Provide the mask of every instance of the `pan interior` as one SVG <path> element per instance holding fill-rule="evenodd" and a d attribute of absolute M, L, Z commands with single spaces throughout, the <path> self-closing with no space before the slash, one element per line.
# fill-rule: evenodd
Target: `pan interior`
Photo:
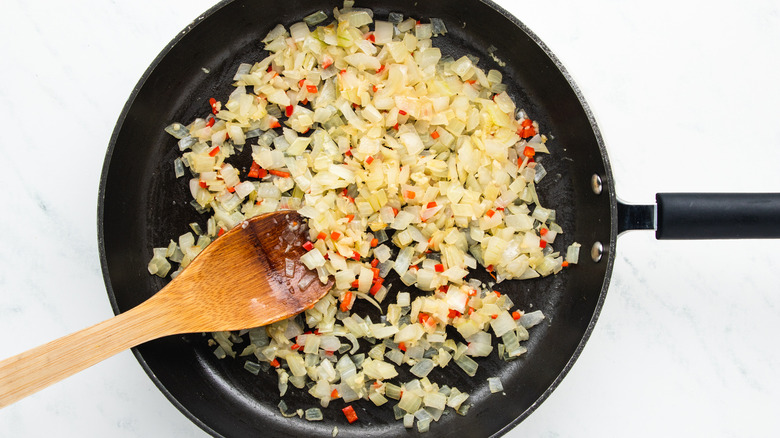
<path fill-rule="evenodd" d="M 614 194 L 606 156 L 593 120 L 565 72 L 541 43 L 516 20 L 491 3 L 468 0 L 422 2 L 410 0 L 372 7 L 377 19 L 385 19 L 390 11 L 425 20 L 432 17 L 443 18 L 449 33 L 433 41 L 444 53 L 458 58 L 467 53 L 479 56 L 482 69 L 499 68 L 515 102 L 540 124 L 541 131 L 552 137 L 548 144 L 553 155 L 540 159 L 549 173 L 538 187 L 544 207 L 554 208 L 565 232 L 555 243 L 560 250 L 576 240 L 584 245 L 580 264 L 559 275 L 531 281 L 502 282 L 495 288 L 505 293 L 523 310 L 542 310 L 548 319 L 532 330 L 527 354 L 512 362 L 501 361 L 494 355 L 481 361 L 477 375 L 471 379 L 454 366 L 435 370 L 428 378 L 470 392 L 472 408 L 465 418 L 450 412 L 431 427 L 431 436 L 485 436 L 503 433 L 527 416 L 548 394 L 574 361 L 599 312 L 612 262 L 611 250 L 599 264 L 586 257 L 591 244 L 597 240 L 614 245 Z M 208 98 L 226 99 L 231 90 L 232 76 L 240 63 L 257 61 L 266 56 L 259 42 L 277 22 L 287 26 L 318 10 L 329 12 L 338 4 L 319 0 L 276 2 L 265 0 L 222 2 L 199 19 L 165 49 L 142 78 L 119 119 L 106 157 L 100 191 L 99 236 L 103 273 L 115 313 L 125 311 L 148 298 L 165 284 L 145 271 L 152 248 L 167 245 L 170 239 L 188 231 L 187 223 L 206 220 L 190 207 L 187 181 L 175 179 L 172 162 L 177 156 L 176 141 L 162 130 L 169 122 L 185 122 L 209 114 Z M 324 411 L 325 421 L 315 422 L 279 416 L 276 374 L 255 376 L 245 371 L 240 360 L 217 360 L 202 334 L 157 339 L 135 349 L 136 356 L 160 389 L 185 414 L 210 434 L 225 436 L 266 435 L 270 436 L 327 435 L 338 425 L 340 436 L 401 436 L 409 433 L 387 407 L 377 408 L 367 401 L 353 403 L 361 421 L 348 425 L 336 401 Z M 301 390 L 291 389 L 284 398 L 290 409 L 318 406 L 317 401 Z M 595 195 L 590 188 L 590 177 L 597 172 L 608 183 L 604 195 Z M 505 394 L 489 394 L 486 378 L 501 376 Z M 506 66 L 499 65 L 488 53 L 489 48 Z M 247 169 L 252 159 L 245 155 Z"/>

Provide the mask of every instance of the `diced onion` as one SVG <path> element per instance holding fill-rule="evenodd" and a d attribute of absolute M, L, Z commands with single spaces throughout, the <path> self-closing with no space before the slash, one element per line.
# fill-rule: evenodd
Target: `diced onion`
<path fill-rule="evenodd" d="M 500 379 L 497 377 L 491 377 L 487 379 L 490 392 L 493 393 L 502 392 L 503 390 L 503 386 Z"/>
<path fill-rule="evenodd" d="M 456 359 L 455 358 L 455 363 L 468 375 L 472 377 L 476 374 L 476 371 L 479 365 L 475 361 L 466 355 L 462 355 Z"/>
<path fill-rule="evenodd" d="M 305 419 L 309 421 L 322 421 L 323 419 L 323 415 L 321 409 L 317 408 L 310 408 L 305 411 Z"/>
<path fill-rule="evenodd" d="M 579 259 L 579 255 L 581 244 L 574 242 L 576 243 L 571 244 L 567 249 L 565 260 L 571 264 L 577 264 Z"/>
<path fill-rule="evenodd" d="M 532 327 L 540 323 L 545 317 L 541 311 L 537 310 L 537 311 L 526 313 L 517 321 L 523 327 L 527 329 Z"/>
<path fill-rule="evenodd" d="M 426 377 L 435 366 L 434 362 L 430 359 L 422 359 L 413 366 L 410 370 L 411 373 L 419 378 Z"/>
<path fill-rule="evenodd" d="M 315 26 L 321 23 L 327 19 L 327 14 L 320 10 L 305 17 L 304 17 L 303 21 L 310 26 Z"/>

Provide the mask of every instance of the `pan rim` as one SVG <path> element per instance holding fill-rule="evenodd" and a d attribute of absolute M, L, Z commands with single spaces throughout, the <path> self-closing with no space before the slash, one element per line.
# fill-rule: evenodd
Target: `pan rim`
<path fill-rule="evenodd" d="M 602 309 L 613 271 L 618 230 L 617 221 L 617 199 L 612 171 L 605 144 L 594 115 L 583 94 L 563 64 L 544 42 L 527 26 L 512 14 L 492 0 L 476 0 L 502 15 L 534 42 L 554 64 L 574 93 L 586 116 L 599 149 L 604 168 L 604 175 L 600 175 L 606 192 L 601 194 L 609 197 L 610 225 L 609 242 L 604 247 L 604 256 L 601 262 L 607 263 L 599 297 L 595 305 L 592 316 L 576 348 L 564 367 L 545 391 L 524 411 L 512 421 L 490 436 L 496 437 L 502 436 L 518 425 L 535 411 L 561 383 L 581 354 L 594 329 Z M 107 257 L 104 222 L 105 214 L 105 199 L 109 170 L 119 134 L 130 110 L 143 87 L 159 65 L 180 41 L 186 37 L 196 26 L 236 0 L 221 0 L 196 18 L 172 38 L 153 60 L 144 72 L 132 90 L 118 118 L 111 135 L 102 167 L 98 190 L 98 204 L 97 219 L 99 259 L 108 297 L 114 314 L 121 313 L 111 282 Z M 150 379 L 170 402 L 191 421 L 205 432 L 213 436 L 222 436 L 183 405 L 157 377 L 138 348 L 133 347 L 131 351 Z"/>

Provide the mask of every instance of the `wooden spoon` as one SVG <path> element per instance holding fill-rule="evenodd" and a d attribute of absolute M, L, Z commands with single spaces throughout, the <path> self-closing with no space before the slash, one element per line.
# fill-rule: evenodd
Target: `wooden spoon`
<path fill-rule="evenodd" d="M 312 306 L 327 293 L 333 283 L 322 284 L 315 272 L 307 269 L 299 260 L 306 251 L 302 246 L 308 239 L 308 228 L 298 213 L 291 211 L 280 211 L 259 216 L 244 222 L 211 243 L 175 279 L 146 301 L 124 313 L 85 329 L 63 337 L 0 362 L 0 408 L 4 407 L 131 347 L 164 336 L 186 333 L 237 330 L 266 325 L 292 316 Z"/>

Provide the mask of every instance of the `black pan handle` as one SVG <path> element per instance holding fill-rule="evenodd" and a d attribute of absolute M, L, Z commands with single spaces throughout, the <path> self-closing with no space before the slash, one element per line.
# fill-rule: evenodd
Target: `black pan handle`
<path fill-rule="evenodd" d="M 692 240 L 697 239 L 743 239 L 780 238 L 780 193 L 658 193 L 656 197 L 657 205 L 631 205 L 618 202 L 619 232 L 637 229 L 656 229 L 656 239 Z"/>

